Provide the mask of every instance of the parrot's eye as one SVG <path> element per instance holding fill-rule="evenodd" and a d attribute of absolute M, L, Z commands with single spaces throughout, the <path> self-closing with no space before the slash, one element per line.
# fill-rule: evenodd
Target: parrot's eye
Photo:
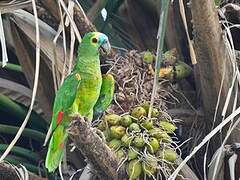
<path fill-rule="evenodd" d="M 98 41 L 97 38 L 92 38 L 92 42 L 95 43 L 99 42 Z"/>

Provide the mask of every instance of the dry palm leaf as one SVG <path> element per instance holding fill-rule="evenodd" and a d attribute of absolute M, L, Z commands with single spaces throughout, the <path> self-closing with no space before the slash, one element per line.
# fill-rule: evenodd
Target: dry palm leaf
<path fill-rule="evenodd" d="M 52 29 L 49 25 L 40 20 L 39 21 L 41 49 L 42 51 L 41 56 L 43 61 L 41 61 L 41 66 L 44 68 L 41 68 L 38 95 L 38 99 L 40 103 L 40 107 L 42 108 L 47 119 L 50 119 L 51 115 L 51 111 L 52 101 L 54 94 L 54 90 L 53 86 L 51 69 L 54 62 L 54 48 L 56 51 L 56 61 L 55 67 L 60 74 L 62 71 L 64 59 L 64 53 L 62 45 L 62 40 L 60 36 L 55 49 L 54 46 L 53 40 L 56 35 L 56 31 Z M 24 73 L 30 84 L 32 84 L 33 80 L 34 67 L 34 63 L 33 59 L 34 59 L 32 52 L 34 52 L 34 44 L 36 43 L 35 36 L 35 24 L 33 15 L 25 11 L 21 10 L 16 10 L 11 17 L 11 24 L 11 28 L 13 32 L 13 36 L 14 44 L 11 46 L 15 46 L 17 55 L 19 59 L 20 63 L 23 67 Z M 67 48 L 67 57 L 69 52 Z"/>
<path fill-rule="evenodd" d="M 31 101 L 32 94 L 32 90 L 22 85 L 12 81 L 1 78 L 0 79 L 0 93 L 12 99 L 13 100 L 26 106 L 29 106 Z M 38 102 L 36 102 L 33 109 L 34 109 L 34 111 L 41 115 L 45 118 L 44 115 L 43 110 L 40 108 L 39 107 Z"/>
<path fill-rule="evenodd" d="M 25 0 L 21 1 L 17 0 L 19 1 L 4 1 L 0 2 L 0 10 L 2 14 L 14 11 L 15 10 L 24 8 L 30 5 L 31 5 L 31 0 Z"/>
<path fill-rule="evenodd" d="M 51 67 L 51 62 L 54 58 L 54 45 L 53 40 L 56 35 L 56 31 L 48 25 L 42 21 L 40 19 L 39 22 L 39 26 L 40 34 L 41 40 L 40 38 L 41 46 L 41 51 L 46 55 L 49 60 L 52 60 L 46 62 L 50 69 Z M 33 15 L 23 10 L 18 10 L 13 13 L 12 19 L 15 23 L 19 29 L 21 29 L 24 34 L 35 44 L 36 43 L 35 36 L 35 28 L 34 19 Z M 58 71 L 62 73 L 62 69 L 64 61 L 64 51 L 62 45 L 62 39 L 61 36 L 58 40 L 56 48 L 56 54 L 57 58 L 56 66 Z M 67 48 L 67 57 L 69 57 L 69 51 Z M 75 59 L 75 58 L 76 57 L 72 58 Z"/>
<path fill-rule="evenodd" d="M 33 87 L 34 77 L 34 71 L 35 61 L 34 54 L 31 52 L 34 52 L 34 48 L 25 35 L 18 29 L 16 27 L 14 23 L 11 23 L 11 27 L 13 38 L 16 54 L 20 63 L 27 80 L 30 86 Z M 41 65 L 42 67 L 40 70 L 39 82 L 37 96 L 37 100 L 39 101 L 40 105 L 44 112 L 45 118 L 46 116 L 49 120 L 51 116 L 51 110 L 52 102 L 54 95 L 53 84 L 51 80 L 52 80 L 51 71 L 45 63 L 44 61 L 41 61 Z"/>

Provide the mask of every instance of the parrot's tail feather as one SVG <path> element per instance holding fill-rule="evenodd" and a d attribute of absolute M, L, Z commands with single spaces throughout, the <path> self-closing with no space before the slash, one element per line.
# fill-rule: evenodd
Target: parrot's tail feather
<path fill-rule="evenodd" d="M 93 121 L 95 121 L 101 118 L 103 114 L 103 111 L 97 110 L 96 109 L 93 113 Z"/>
<path fill-rule="evenodd" d="M 54 172 L 58 167 L 62 160 L 64 153 L 65 143 L 68 135 L 67 134 L 63 126 L 59 125 L 54 131 L 49 144 L 48 151 L 45 163 L 45 167 L 47 168 L 49 172 Z"/>
<path fill-rule="evenodd" d="M 46 146 L 49 139 L 51 135 L 52 131 L 52 123 L 49 128 L 46 136 L 44 142 L 43 146 Z"/>

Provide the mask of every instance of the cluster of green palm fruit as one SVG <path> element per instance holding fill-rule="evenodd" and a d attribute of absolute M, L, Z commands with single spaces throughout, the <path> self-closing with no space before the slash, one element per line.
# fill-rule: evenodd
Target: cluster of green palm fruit
<path fill-rule="evenodd" d="M 154 177 L 159 171 L 160 173 L 161 165 L 164 163 L 172 164 L 177 158 L 177 154 L 175 150 L 172 145 L 173 141 L 171 135 L 176 129 L 176 125 L 169 120 L 163 117 L 158 109 L 153 108 L 151 114 L 151 118 L 147 117 L 149 110 L 149 104 L 146 103 L 141 106 L 135 107 L 129 114 L 125 114 L 121 116 L 114 114 L 109 114 L 104 116 L 102 121 L 96 127 L 103 132 L 107 145 L 116 153 L 117 157 L 122 159 L 123 161 L 127 163 L 127 172 L 130 178 L 131 179 L 135 179 L 141 176 L 146 175 Z"/>

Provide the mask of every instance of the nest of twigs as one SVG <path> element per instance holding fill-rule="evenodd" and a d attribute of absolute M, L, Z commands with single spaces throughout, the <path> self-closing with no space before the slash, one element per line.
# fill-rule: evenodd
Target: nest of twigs
<path fill-rule="evenodd" d="M 109 109 L 109 111 L 119 114 L 129 111 L 133 107 L 146 101 L 150 101 L 153 88 L 154 74 L 154 63 L 156 62 L 148 63 L 144 62 L 141 54 L 134 50 L 125 53 L 124 56 L 115 56 L 113 61 L 108 62 L 111 66 L 109 71 L 114 77 L 116 82 L 115 86 L 115 91 L 114 102 Z M 172 94 L 173 91 L 172 86 L 169 86 L 169 81 L 165 80 L 160 80 L 155 97 L 154 106 L 162 110 L 166 110 L 168 102 L 174 99 Z"/>

